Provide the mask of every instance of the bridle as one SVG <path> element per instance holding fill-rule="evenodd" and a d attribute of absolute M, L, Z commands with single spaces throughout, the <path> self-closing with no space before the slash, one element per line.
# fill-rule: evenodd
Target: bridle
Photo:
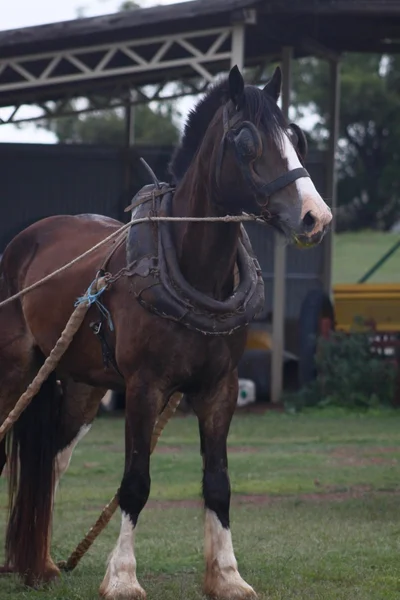
<path fill-rule="evenodd" d="M 268 200 L 272 195 L 281 190 L 300 178 L 306 177 L 310 177 L 308 171 L 303 167 L 296 168 L 288 171 L 274 180 L 265 184 L 255 172 L 252 166 L 257 159 L 261 157 L 263 149 L 263 145 L 259 131 L 253 123 L 249 121 L 242 121 L 242 115 L 240 111 L 235 113 L 231 119 L 229 115 L 228 103 L 223 106 L 223 127 L 224 133 L 220 145 L 218 153 L 216 171 L 216 179 L 218 187 L 220 187 L 220 181 L 222 165 L 226 146 L 228 143 L 232 145 L 242 173 L 245 179 L 254 192 L 255 200 L 255 209 L 258 213 L 261 209 L 265 207 Z M 262 202 L 258 201 L 262 198 Z"/>

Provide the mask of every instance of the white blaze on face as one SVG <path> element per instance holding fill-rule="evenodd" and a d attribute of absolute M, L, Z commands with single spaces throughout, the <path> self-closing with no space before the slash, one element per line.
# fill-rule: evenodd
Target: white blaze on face
<path fill-rule="evenodd" d="M 311 236 L 320 232 L 331 222 L 332 218 L 331 210 L 317 191 L 310 177 L 302 177 L 294 181 L 299 197 L 302 202 L 301 221 L 310 211 L 315 220 L 315 226 L 312 231 L 307 233 Z M 288 136 L 284 134 L 283 139 L 283 158 L 287 161 L 288 171 L 302 167 L 299 158 L 293 145 Z"/>

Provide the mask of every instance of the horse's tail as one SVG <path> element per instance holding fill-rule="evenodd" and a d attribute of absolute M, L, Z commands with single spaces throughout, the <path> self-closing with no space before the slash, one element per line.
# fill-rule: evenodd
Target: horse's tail
<path fill-rule="evenodd" d="M 35 585 L 44 573 L 50 544 L 54 486 L 55 482 L 55 458 L 58 448 L 57 444 L 62 412 L 56 377 L 54 371 L 43 384 L 40 390 L 15 424 L 8 442 L 9 474 L 9 518 L 6 537 L 6 563 L 13 571 L 23 575 L 26 585 Z"/>

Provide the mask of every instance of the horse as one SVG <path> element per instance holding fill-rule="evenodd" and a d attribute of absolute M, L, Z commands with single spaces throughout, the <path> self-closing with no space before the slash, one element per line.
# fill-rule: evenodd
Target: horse
<path fill-rule="evenodd" d="M 227 436 L 236 405 L 238 390 L 237 364 L 245 348 L 248 325 L 264 304 L 262 275 L 242 224 L 236 218 L 232 222 L 184 221 L 185 217 L 209 218 L 247 214 L 277 229 L 293 244 L 309 246 L 320 242 L 333 216 L 304 168 L 307 147 L 305 135 L 297 125 L 287 123 L 278 105 L 281 88 L 281 72 L 278 66 L 263 89 L 246 84 L 237 66 L 226 77 L 212 86 L 188 116 L 180 143 L 170 161 L 171 184 L 157 182 L 144 188 L 133 202 L 132 219 L 154 215 L 184 218 L 173 222 L 147 222 L 131 227 L 125 238 L 97 250 L 37 288 L 0 309 L 0 421 L 4 420 L 53 348 L 71 314 L 75 302 L 101 272 L 111 275 L 110 283 L 98 303 L 93 304 L 63 358 L 13 428 L 12 435 L 0 447 L 0 468 L 9 463 L 10 509 L 5 542 L 6 568 L 20 575 L 28 586 L 41 586 L 61 575 L 50 554 L 53 503 L 59 479 L 68 467 L 75 446 L 90 428 L 106 390 L 125 392 L 125 465 L 119 490 L 120 533 L 99 590 L 105 600 L 142 600 L 147 596 L 137 579 L 134 539 L 139 517 L 150 493 L 150 442 L 155 421 L 173 393 L 183 392 L 198 419 L 203 478 L 205 570 L 204 591 L 209 597 L 224 600 L 256 598 L 255 590 L 240 576 L 232 542 L 229 513 L 231 494 L 227 461 Z M 18 234 L 6 248 L 1 263 L 0 302 L 70 262 L 121 227 L 121 223 L 105 216 L 83 214 L 76 216 L 54 216 L 39 221 Z"/>

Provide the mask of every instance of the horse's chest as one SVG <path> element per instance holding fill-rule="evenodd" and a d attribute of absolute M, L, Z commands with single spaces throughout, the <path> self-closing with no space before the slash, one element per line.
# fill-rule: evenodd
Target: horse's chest
<path fill-rule="evenodd" d="M 155 374 L 172 381 L 177 385 L 181 382 L 187 383 L 218 379 L 236 367 L 245 346 L 246 333 L 244 331 L 225 337 L 212 337 L 190 332 L 178 326 L 165 328 L 161 325 L 158 329 L 158 335 L 153 338 L 149 338 L 147 346 L 148 358 L 147 365 L 151 364 L 155 366 Z"/>

